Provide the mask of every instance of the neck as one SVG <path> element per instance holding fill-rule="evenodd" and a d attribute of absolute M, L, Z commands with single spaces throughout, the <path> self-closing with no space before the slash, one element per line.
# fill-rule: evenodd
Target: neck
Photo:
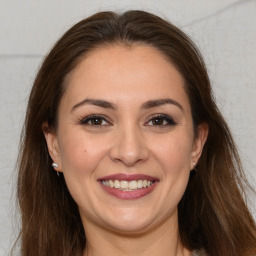
<path fill-rule="evenodd" d="M 95 225 L 85 225 L 86 235 L 87 241 L 83 256 L 106 256 L 110 255 L 115 256 L 132 256 L 136 255 L 145 256 L 166 256 L 168 253 L 168 256 L 189 256 L 191 252 L 183 247 L 179 238 L 178 221 L 173 221 L 170 219 L 156 226 L 158 227 L 153 227 L 144 231 L 130 233 L 122 233 L 114 232 L 111 230 L 107 230 Z"/>

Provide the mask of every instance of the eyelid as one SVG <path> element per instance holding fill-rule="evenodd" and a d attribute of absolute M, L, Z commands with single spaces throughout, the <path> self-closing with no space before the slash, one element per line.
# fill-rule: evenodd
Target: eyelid
<path fill-rule="evenodd" d="M 105 115 L 101 114 L 91 114 L 89 115 L 88 115 L 80 119 L 79 123 L 83 125 L 94 126 L 107 126 L 112 125 L 112 124 Z M 88 124 L 89 121 L 94 119 L 98 119 L 96 118 L 101 119 L 108 123 L 109 124 L 100 125 L 96 125 Z"/>
<path fill-rule="evenodd" d="M 166 114 L 160 113 L 156 114 L 154 114 L 148 117 L 146 122 L 145 125 L 148 126 L 154 126 L 158 127 L 163 126 L 173 126 L 178 124 L 172 117 Z M 154 119 L 158 119 L 156 118 L 161 118 L 168 122 L 167 124 L 157 125 L 149 125 L 148 123 L 152 121 Z"/>

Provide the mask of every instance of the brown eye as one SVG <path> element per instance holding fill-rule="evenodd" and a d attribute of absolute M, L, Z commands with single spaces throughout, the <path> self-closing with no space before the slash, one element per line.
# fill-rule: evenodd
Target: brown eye
<path fill-rule="evenodd" d="M 81 120 L 80 123 L 84 125 L 97 126 L 106 126 L 111 124 L 104 118 L 100 116 L 96 116 L 92 115 L 90 116 L 89 116 Z"/>
<path fill-rule="evenodd" d="M 170 117 L 169 116 L 160 114 L 161 115 L 158 115 L 150 119 L 146 124 L 148 126 L 161 126 L 176 125 L 177 123 Z"/>
<path fill-rule="evenodd" d="M 92 118 L 88 123 L 88 124 L 95 125 L 102 125 L 103 121 L 103 119 L 101 118 Z"/>
<path fill-rule="evenodd" d="M 164 122 L 163 118 L 154 118 L 156 119 L 152 119 L 152 124 L 155 125 L 163 125 L 164 123 Z"/>

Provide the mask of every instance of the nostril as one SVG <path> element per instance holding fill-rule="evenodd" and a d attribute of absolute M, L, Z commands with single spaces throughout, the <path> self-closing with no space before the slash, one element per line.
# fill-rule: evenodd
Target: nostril
<path fill-rule="evenodd" d="M 116 139 L 115 143 L 112 147 L 110 151 L 110 156 L 113 161 L 118 162 L 122 162 L 124 165 L 129 166 L 133 166 L 133 165 L 138 163 L 139 162 L 145 161 L 148 159 L 149 155 L 149 151 L 148 151 L 146 146 L 143 141 L 140 140 L 133 135 L 134 136 L 128 136 L 130 137 L 125 136 L 117 138 Z"/>

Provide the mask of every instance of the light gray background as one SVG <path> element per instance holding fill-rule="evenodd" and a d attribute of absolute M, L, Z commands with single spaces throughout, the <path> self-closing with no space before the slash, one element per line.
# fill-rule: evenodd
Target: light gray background
<path fill-rule="evenodd" d="M 73 1 L 57 0 L 0 0 L 0 146 L 0 255 L 7 255 L 15 236 L 14 230 L 17 230 L 17 219 L 14 208 L 15 203 L 14 182 L 16 176 L 14 172 L 20 134 L 28 96 L 34 77 L 43 58 L 53 44 L 65 30 L 81 19 L 97 11 L 106 10 L 114 10 L 141 9 L 150 11 L 169 19 L 188 33 L 195 41 L 203 53 L 207 64 L 218 104 L 230 126 L 240 151 L 243 162 L 249 179 L 255 188 L 256 175 L 255 171 L 256 163 L 255 157 L 256 145 L 256 56 L 256 0 L 248 0 L 150 0 L 123 1 L 119 0 L 77 0 Z M 255 198 L 251 198 L 254 203 L 255 203 Z"/>

